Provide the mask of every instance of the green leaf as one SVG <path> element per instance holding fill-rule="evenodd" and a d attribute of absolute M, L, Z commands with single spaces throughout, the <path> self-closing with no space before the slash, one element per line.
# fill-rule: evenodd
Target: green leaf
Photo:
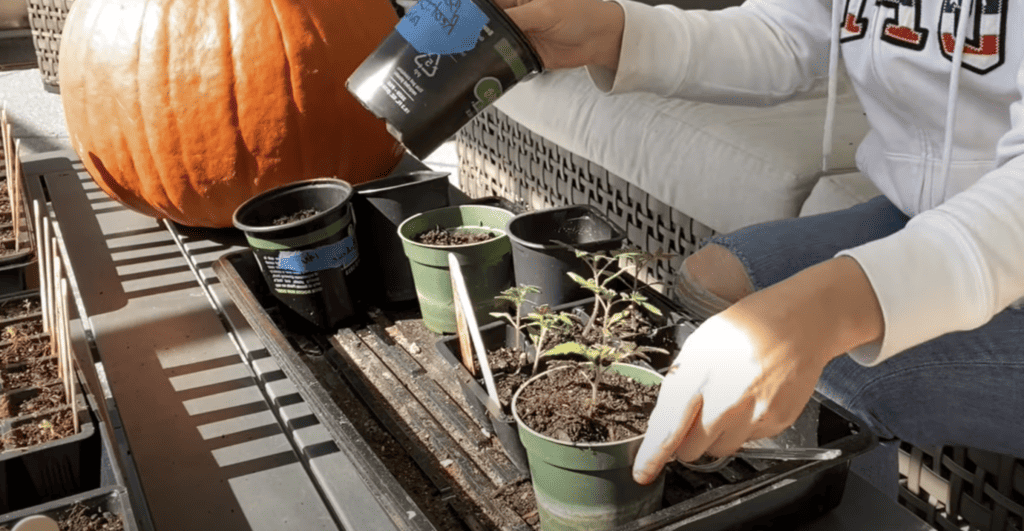
<path fill-rule="evenodd" d="M 646 302 L 641 302 L 642 307 L 651 313 L 657 316 L 663 316 L 662 311 L 657 307 L 650 303 Z"/>
<path fill-rule="evenodd" d="M 544 352 L 543 355 L 547 356 L 548 355 L 577 354 L 586 354 L 587 347 L 577 342 L 567 342 L 559 344 Z"/>
<path fill-rule="evenodd" d="M 608 321 L 606 327 L 609 327 L 622 320 L 629 314 L 628 310 L 624 310 L 619 312 L 618 312 L 611 316 Z"/>

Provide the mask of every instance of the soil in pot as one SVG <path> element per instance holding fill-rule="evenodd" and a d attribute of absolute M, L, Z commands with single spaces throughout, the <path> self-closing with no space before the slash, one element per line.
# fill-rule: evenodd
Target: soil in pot
<path fill-rule="evenodd" d="M 0 345 L 0 363 L 11 364 L 28 361 L 48 355 L 50 350 L 50 345 L 48 337 L 33 337 L 16 336 L 15 338 Z"/>
<path fill-rule="evenodd" d="M 17 393 L 0 395 L 0 416 L 15 417 L 40 413 L 64 406 L 67 402 L 63 385 L 56 383 Z"/>
<path fill-rule="evenodd" d="M 660 385 L 644 385 L 624 376 L 605 370 L 601 373 L 597 404 L 591 409 L 593 367 L 581 366 L 579 370 L 560 371 L 557 377 L 543 376 L 522 391 L 519 398 L 518 411 L 521 419 L 530 427 L 541 434 L 564 441 L 579 443 L 597 443 L 618 441 L 644 434 L 647 428 L 647 421 L 656 401 Z"/>
<path fill-rule="evenodd" d="M 5 390 L 11 390 L 43 385 L 58 379 L 58 369 L 55 357 L 7 367 L 0 370 L 0 379 Z"/>
<path fill-rule="evenodd" d="M 482 232 L 474 230 L 460 228 L 448 229 L 436 228 L 425 232 L 421 233 L 415 237 L 415 242 L 427 245 L 444 246 L 464 245 L 488 241 L 498 236 L 495 233 L 487 231 Z"/>
<path fill-rule="evenodd" d="M 59 515 L 56 519 L 59 531 L 124 531 L 124 524 L 120 516 L 107 511 L 100 507 L 90 507 L 81 503 L 76 503 Z M 0 531 L 11 531 L 8 527 L 0 525 Z"/>
<path fill-rule="evenodd" d="M 279 226 L 298 221 L 310 218 L 320 213 L 320 211 L 313 208 L 307 208 L 298 211 L 292 214 L 278 217 L 272 221 L 272 225 Z"/>
<path fill-rule="evenodd" d="M 520 350 L 513 347 L 502 347 L 487 352 L 488 362 L 493 375 L 499 403 L 505 414 L 511 416 L 511 401 L 514 394 L 529 378 L 532 365 L 526 355 Z"/>
<path fill-rule="evenodd" d="M 8 433 L 3 436 L 2 442 L 4 450 L 10 450 L 35 446 L 74 435 L 74 428 L 73 411 L 69 408 L 65 408 L 36 417 L 30 420 L 18 423 Z"/>
<path fill-rule="evenodd" d="M 36 314 L 41 311 L 41 304 L 38 298 L 25 298 L 23 299 L 13 299 L 0 303 L 0 319 L 8 319 Z"/>

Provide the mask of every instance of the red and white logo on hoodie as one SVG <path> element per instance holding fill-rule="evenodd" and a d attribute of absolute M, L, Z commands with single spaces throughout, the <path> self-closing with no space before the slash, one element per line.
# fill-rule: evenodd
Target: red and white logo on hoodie
<path fill-rule="evenodd" d="M 937 16 L 928 16 L 923 13 L 926 0 L 878 0 L 873 2 L 876 7 L 874 15 L 884 17 L 880 34 L 880 40 L 894 45 L 922 52 L 933 41 L 945 59 L 952 60 L 956 39 L 956 29 L 962 12 L 960 0 L 944 0 Z M 963 60 L 963 68 L 981 74 L 991 71 L 1003 63 L 1005 58 L 1005 40 L 1008 0 L 974 0 L 974 5 L 969 14 L 973 20 L 968 21 Z M 844 43 L 866 37 L 870 16 L 864 13 L 870 0 L 846 0 L 845 14 L 842 21 L 840 40 Z M 929 39 L 934 34 L 937 38 Z"/>

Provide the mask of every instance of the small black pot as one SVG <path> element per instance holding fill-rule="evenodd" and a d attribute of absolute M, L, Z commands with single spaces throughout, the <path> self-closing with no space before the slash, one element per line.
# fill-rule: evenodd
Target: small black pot
<path fill-rule="evenodd" d="M 322 178 L 293 183 L 273 189 L 253 197 L 238 207 L 233 216 L 233 225 L 245 233 L 246 239 L 256 258 L 265 279 L 275 297 L 303 318 L 323 328 L 332 328 L 356 312 L 348 280 L 357 267 L 359 259 L 351 201 L 354 192 L 350 184 L 338 179 Z M 317 213 L 307 218 L 276 225 L 275 220 L 306 209 L 314 209 Z"/>
<path fill-rule="evenodd" d="M 516 422 L 512 415 L 507 415 L 500 411 L 490 411 L 486 405 L 489 399 L 488 394 L 482 383 L 474 378 L 462 364 L 458 337 L 448 336 L 435 343 L 438 353 L 450 364 L 458 379 L 470 412 L 483 427 L 490 427 L 510 460 L 519 470 L 529 474 L 529 465 L 525 449 L 520 441 Z M 480 332 L 484 347 L 489 351 L 505 346 L 511 347 L 515 344 L 514 332 L 512 327 L 503 322 L 494 322 L 480 327 Z"/>
<path fill-rule="evenodd" d="M 120 517 L 125 531 L 137 531 L 139 527 L 133 512 L 126 489 L 121 486 L 108 486 L 91 490 L 25 509 L 0 516 L 0 526 L 12 527 L 25 518 L 37 515 L 44 515 L 58 521 L 63 518 L 78 504 L 82 505 L 100 513 L 108 513 Z"/>
<path fill-rule="evenodd" d="M 573 205 L 565 207 L 538 210 L 519 214 L 509 222 L 508 231 L 512 246 L 514 270 L 517 286 L 533 285 L 540 288 L 540 294 L 532 294 L 523 306 L 524 314 L 531 312 L 537 306 L 544 305 L 555 306 L 568 302 L 585 298 L 590 294 L 567 275 L 571 271 L 586 278 L 590 276 L 587 266 L 573 251 L 553 242 L 560 242 L 581 250 L 592 252 L 614 250 L 620 248 L 626 236 L 625 232 L 591 205 Z"/>
<path fill-rule="evenodd" d="M 372 302 L 398 303 L 415 300 L 416 293 L 409 261 L 404 252 L 401 239 L 398 234 L 398 227 L 406 219 L 417 214 L 449 205 L 449 173 L 422 170 L 392 176 L 356 186 L 353 202 L 357 222 L 357 238 L 363 249 L 358 275 L 362 298 Z"/>
<path fill-rule="evenodd" d="M 492 0 L 464 0 L 460 2 L 425 0 L 413 6 L 379 46 L 352 74 L 347 82 L 347 89 L 374 115 L 384 120 L 390 133 L 418 158 L 425 158 L 482 110 L 515 85 L 542 70 L 541 62 L 524 35 Z"/>

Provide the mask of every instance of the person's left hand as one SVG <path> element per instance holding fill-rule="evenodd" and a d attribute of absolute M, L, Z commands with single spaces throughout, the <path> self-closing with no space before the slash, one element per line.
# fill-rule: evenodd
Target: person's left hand
<path fill-rule="evenodd" d="M 641 484 L 651 483 L 671 458 L 692 463 L 706 453 L 713 456 L 731 455 L 746 441 L 776 435 L 791 425 L 803 411 L 826 364 L 849 349 L 881 338 L 882 318 L 873 290 L 857 264 L 851 258 L 840 258 L 817 265 L 781 283 L 748 296 L 721 313 L 710 318 L 687 339 L 662 385 L 658 402 L 650 418 L 649 427 L 634 464 L 634 479 Z"/>

